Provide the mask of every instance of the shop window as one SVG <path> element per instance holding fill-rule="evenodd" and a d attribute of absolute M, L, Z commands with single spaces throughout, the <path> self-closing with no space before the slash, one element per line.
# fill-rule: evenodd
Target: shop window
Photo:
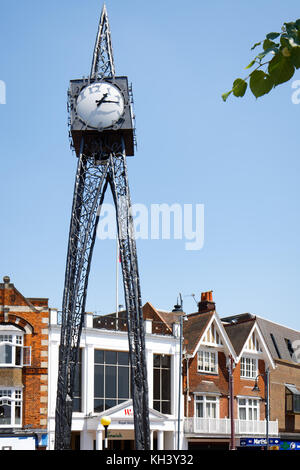
<path fill-rule="evenodd" d="M 154 354 L 153 359 L 153 408 L 158 411 L 164 414 L 171 414 L 171 356 L 165 355 Z"/>
<path fill-rule="evenodd" d="M 129 356 L 128 352 L 107 351 L 101 350 L 95 350 L 94 355 L 94 412 L 101 412 L 113 407 L 131 398 L 130 387 L 130 371 Z"/>

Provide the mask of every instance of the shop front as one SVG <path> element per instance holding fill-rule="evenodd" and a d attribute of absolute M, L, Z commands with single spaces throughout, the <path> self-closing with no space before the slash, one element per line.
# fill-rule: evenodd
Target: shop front
<path fill-rule="evenodd" d="M 104 450 L 105 429 L 101 424 L 101 420 L 104 416 L 110 418 L 111 422 L 108 428 L 107 436 L 108 434 L 107 446 L 108 450 L 135 450 L 134 423 L 132 399 L 125 402 L 99 414 L 95 414 L 88 418 L 86 434 L 89 434 L 93 441 L 93 448 L 96 450 Z M 174 449 L 176 437 L 176 425 L 175 420 L 155 410 L 149 409 L 149 415 L 151 438 L 151 449 L 163 450 L 166 449 Z M 84 440 L 87 440 L 87 435 Z"/>

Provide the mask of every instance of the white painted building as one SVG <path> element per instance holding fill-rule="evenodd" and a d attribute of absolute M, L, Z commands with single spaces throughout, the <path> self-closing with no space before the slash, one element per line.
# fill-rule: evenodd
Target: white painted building
<path fill-rule="evenodd" d="M 93 318 L 93 314 L 86 314 L 84 327 L 81 335 L 80 350 L 79 379 L 76 386 L 75 401 L 75 409 L 72 420 L 72 447 L 81 450 L 103 449 L 104 429 L 100 422 L 102 416 L 109 416 L 111 420 L 108 433 L 109 448 L 122 450 L 134 448 L 134 430 L 132 402 L 130 398 L 130 371 L 128 359 L 128 337 L 124 327 L 124 316 L 117 320 L 111 316 Z M 184 448 L 183 427 L 183 404 L 182 393 L 180 406 L 178 398 L 180 363 L 180 332 L 179 319 L 183 312 L 165 313 L 157 310 L 148 302 L 144 307 L 146 354 L 148 376 L 151 443 L 151 449 L 166 450 L 177 449 L 178 437 L 180 448 Z M 56 393 L 58 366 L 58 357 L 60 337 L 60 329 L 56 310 L 52 310 L 49 328 L 49 359 L 48 450 L 54 449 Z M 178 435 L 178 412 L 180 407 L 180 430 Z"/>

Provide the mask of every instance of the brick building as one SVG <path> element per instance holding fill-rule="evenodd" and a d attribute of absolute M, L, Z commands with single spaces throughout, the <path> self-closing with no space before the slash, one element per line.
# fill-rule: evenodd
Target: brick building
<path fill-rule="evenodd" d="M 227 323 L 229 328 L 234 324 L 236 328 L 245 328 L 247 324 L 249 329 L 251 324 L 257 324 L 263 336 L 275 364 L 275 368 L 270 371 L 270 420 L 278 420 L 279 436 L 282 448 L 296 445 L 300 449 L 300 358 L 299 354 L 300 348 L 300 332 L 251 314 L 246 313 L 222 319 Z M 260 387 L 263 388 L 263 382 Z"/>
<path fill-rule="evenodd" d="M 48 387 L 48 328 L 49 316 L 48 299 L 40 298 L 25 298 L 10 281 L 9 277 L 5 276 L 0 284 L 0 449 L 22 450 L 26 449 L 45 448 L 47 444 Z"/>
<path fill-rule="evenodd" d="M 267 368 L 273 371 L 275 364 L 257 322 L 253 320 L 239 323 L 222 321 L 216 311 L 211 292 L 202 294 L 198 312 L 188 315 L 184 327 L 183 384 L 185 399 L 185 420 L 184 424 L 185 438 L 187 442 L 186 447 L 190 449 L 228 449 L 231 444 L 239 448 L 241 438 L 264 438 L 266 434 L 265 407 L 265 389 L 262 377 Z M 276 420 L 269 422 L 269 436 L 278 437 L 278 424 Z M 253 391 L 256 381 L 259 386 L 259 391 Z M 231 442 L 232 426 L 234 430 L 234 442 Z"/>

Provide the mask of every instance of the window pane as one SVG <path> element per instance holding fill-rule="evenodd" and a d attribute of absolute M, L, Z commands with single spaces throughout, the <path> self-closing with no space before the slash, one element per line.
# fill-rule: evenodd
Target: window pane
<path fill-rule="evenodd" d="M 12 346 L 6 344 L 2 344 L 1 346 L 0 344 L 0 363 L 5 364 L 11 364 L 12 362 Z"/>
<path fill-rule="evenodd" d="M 196 416 L 202 418 L 204 417 L 203 410 L 203 403 L 201 402 L 196 402 Z"/>
<path fill-rule="evenodd" d="M 118 398 L 129 398 L 129 368 L 127 367 L 119 367 L 118 370 Z"/>
<path fill-rule="evenodd" d="M 166 368 L 170 368 L 170 356 L 166 355 L 162 355 L 161 358 L 161 367 Z"/>
<path fill-rule="evenodd" d="M 94 353 L 94 362 L 99 364 L 103 364 L 104 362 L 104 351 L 100 350 L 95 350 Z"/>
<path fill-rule="evenodd" d="M 115 406 L 116 406 L 117 402 L 116 400 L 105 400 L 105 410 L 109 409 Z"/>
<path fill-rule="evenodd" d="M 239 408 L 239 419 L 242 420 L 246 420 L 246 408 Z"/>
<path fill-rule="evenodd" d="M 126 352 L 118 352 L 118 364 L 121 365 L 129 365 L 129 354 Z"/>
<path fill-rule="evenodd" d="M 106 366 L 105 369 L 105 397 L 108 398 L 116 398 L 116 372 L 117 368 L 113 366 Z"/>
<path fill-rule="evenodd" d="M 154 369 L 153 373 L 154 375 L 154 388 L 153 392 L 154 396 L 154 399 L 159 400 L 160 398 L 160 369 Z"/>
<path fill-rule="evenodd" d="M 294 401 L 294 407 L 293 411 L 296 413 L 300 413 L 300 395 L 294 395 L 293 399 Z"/>
<path fill-rule="evenodd" d="M 11 411 L 12 407 L 7 405 L 0 405 L 0 425 L 8 425 L 12 424 L 11 421 Z"/>
<path fill-rule="evenodd" d="M 154 365 L 154 367 L 160 367 L 160 357 L 162 356 L 155 354 L 154 355 L 153 359 Z"/>
<path fill-rule="evenodd" d="M 104 401 L 99 399 L 95 399 L 94 402 L 94 411 L 96 412 L 100 412 L 104 411 Z"/>
<path fill-rule="evenodd" d="M 104 366 L 102 365 L 95 365 L 94 384 L 94 396 L 97 397 L 104 397 Z"/>
<path fill-rule="evenodd" d="M 74 397 L 73 400 L 72 407 L 72 411 L 75 412 L 81 412 L 81 398 L 79 397 Z"/>
<path fill-rule="evenodd" d="M 170 370 L 166 369 L 164 369 L 161 371 L 162 375 L 162 399 L 165 400 L 170 400 L 171 395 L 171 391 L 170 387 L 171 383 Z"/>
<path fill-rule="evenodd" d="M 15 423 L 16 425 L 21 424 L 21 407 L 20 405 L 16 405 L 15 410 Z"/>
<path fill-rule="evenodd" d="M 154 409 L 160 412 L 161 411 L 160 408 L 160 401 L 153 401 L 153 409 Z"/>
<path fill-rule="evenodd" d="M 117 352 L 115 351 L 105 351 L 105 363 L 108 364 L 117 364 Z"/>
<path fill-rule="evenodd" d="M 22 365 L 22 348 L 17 346 L 16 347 L 16 365 Z"/>
<path fill-rule="evenodd" d="M 163 400 L 162 405 L 162 407 L 161 412 L 165 414 L 170 414 L 170 404 L 169 400 L 168 402 L 164 402 Z"/>

